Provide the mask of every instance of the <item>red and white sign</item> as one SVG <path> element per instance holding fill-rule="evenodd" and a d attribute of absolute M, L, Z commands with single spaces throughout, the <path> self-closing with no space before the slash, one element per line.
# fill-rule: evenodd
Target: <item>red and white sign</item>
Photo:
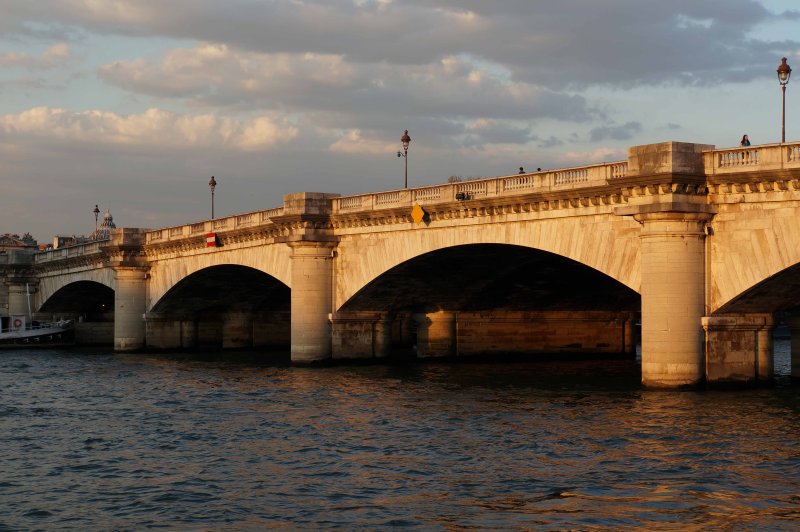
<path fill-rule="evenodd" d="M 205 235 L 206 237 L 207 247 L 216 247 L 217 245 L 216 233 L 211 232 L 213 233 L 206 233 Z"/>
<path fill-rule="evenodd" d="M 13 331 L 23 331 L 25 328 L 25 316 L 12 316 L 10 319 L 10 329 Z"/>

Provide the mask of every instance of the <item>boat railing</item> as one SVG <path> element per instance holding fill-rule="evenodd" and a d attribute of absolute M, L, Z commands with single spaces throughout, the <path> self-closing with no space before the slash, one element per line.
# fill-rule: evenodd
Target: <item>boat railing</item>
<path fill-rule="evenodd" d="M 0 328 L 0 334 L 17 333 L 23 332 L 40 331 L 50 329 L 70 329 L 74 324 L 74 320 L 59 320 L 55 322 L 35 322 L 32 324 L 27 324 L 24 329 L 14 328 Z"/>

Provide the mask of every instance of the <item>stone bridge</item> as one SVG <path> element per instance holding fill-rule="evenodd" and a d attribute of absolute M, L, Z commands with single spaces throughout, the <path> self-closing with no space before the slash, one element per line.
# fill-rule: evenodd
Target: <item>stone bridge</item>
<path fill-rule="evenodd" d="M 800 326 L 800 143 L 717 150 L 709 145 L 669 142 L 630 148 L 627 161 L 352 196 L 308 192 L 287 195 L 281 207 L 157 230 L 118 228 L 110 240 L 36 254 L 26 274 L 9 281 L 8 314 L 22 311 L 18 288 L 23 280 L 37 285 L 34 306 L 39 318 L 80 317 L 79 340 L 113 342 L 117 350 L 211 347 L 286 349 L 297 364 L 344 358 L 420 357 L 558 353 L 633 356 L 640 322 L 643 384 L 670 387 L 710 382 L 769 382 L 773 375 L 772 332 L 777 320 L 785 321 L 794 333 Z M 800 377 L 800 361 L 794 356 L 793 374 Z"/>

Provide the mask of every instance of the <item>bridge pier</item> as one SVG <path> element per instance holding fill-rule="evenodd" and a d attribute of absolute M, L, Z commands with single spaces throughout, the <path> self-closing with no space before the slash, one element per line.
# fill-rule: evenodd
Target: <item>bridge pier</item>
<path fill-rule="evenodd" d="M 287 244 L 292 248 L 291 271 L 292 279 L 291 302 L 291 359 L 293 363 L 313 363 L 331 358 L 331 330 L 330 315 L 332 311 L 332 278 L 333 274 L 332 252 L 336 244 L 331 242 L 294 241 Z"/>
<path fill-rule="evenodd" d="M 223 315 L 222 330 L 222 349 L 231 349 L 252 347 L 253 343 L 253 328 L 252 313 L 240 310 L 229 310 Z"/>
<path fill-rule="evenodd" d="M 428 358 L 454 356 L 458 355 L 457 334 L 457 317 L 455 312 L 439 311 L 434 313 L 420 314 L 414 314 L 413 318 L 417 324 L 417 358 Z"/>
<path fill-rule="evenodd" d="M 145 321 L 143 316 L 146 310 L 146 278 L 144 269 L 133 267 L 115 267 L 115 300 L 114 323 L 114 351 L 129 351 L 141 349 L 145 344 Z"/>
<path fill-rule="evenodd" d="M 25 316 L 25 321 L 29 320 L 29 311 L 26 287 L 26 282 L 15 282 L 11 281 L 8 286 L 8 316 Z"/>
<path fill-rule="evenodd" d="M 772 381 L 774 374 L 772 331 L 774 320 L 771 314 L 747 314 L 745 315 L 726 315 L 714 317 L 703 317 L 702 322 L 706 337 L 706 379 L 711 384 L 734 384 L 767 383 Z"/>
<path fill-rule="evenodd" d="M 705 377 L 704 337 L 701 319 L 704 315 L 705 295 L 705 225 L 710 215 L 703 213 L 679 212 L 653 212 L 634 216 L 642 224 L 641 239 L 642 359 L 642 382 L 647 387 L 681 387 L 701 384 Z"/>
<path fill-rule="evenodd" d="M 789 326 L 791 338 L 790 340 L 791 362 L 791 379 L 800 379 L 800 315 L 793 315 L 795 314 L 787 316 L 787 325 Z"/>

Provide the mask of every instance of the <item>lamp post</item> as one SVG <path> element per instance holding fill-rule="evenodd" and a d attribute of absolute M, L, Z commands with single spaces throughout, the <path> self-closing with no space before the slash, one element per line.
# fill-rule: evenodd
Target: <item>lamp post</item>
<path fill-rule="evenodd" d="M 781 142 L 785 143 L 785 101 L 786 85 L 788 84 L 791 72 L 791 68 L 787 63 L 787 58 L 783 57 L 781 63 L 777 69 L 777 73 L 782 92 L 782 133 Z"/>
<path fill-rule="evenodd" d="M 214 193 L 217 183 L 215 180 L 214 176 L 212 176 L 209 182 L 209 185 L 211 193 L 211 218 L 213 221 L 214 217 Z"/>
<path fill-rule="evenodd" d="M 95 221 L 95 229 L 94 236 L 93 234 L 95 240 L 97 239 L 98 223 L 98 216 L 100 212 L 98 205 L 96 203 L 95 207 L 92 212 L 94 213 Z"/>
<path fill-rule="evenodd" d="M 407 158 L 408 150 L 411 139 L 408 133 L 408 130 L 405 130 L 403 135 L 401 138 L 401 142 L 403 147 L 403 151 L 398 151 L 397 154 L 398 157 L 405 157 L 405 169 L 404 188 L 408 188 L 408 163 Z"/>

